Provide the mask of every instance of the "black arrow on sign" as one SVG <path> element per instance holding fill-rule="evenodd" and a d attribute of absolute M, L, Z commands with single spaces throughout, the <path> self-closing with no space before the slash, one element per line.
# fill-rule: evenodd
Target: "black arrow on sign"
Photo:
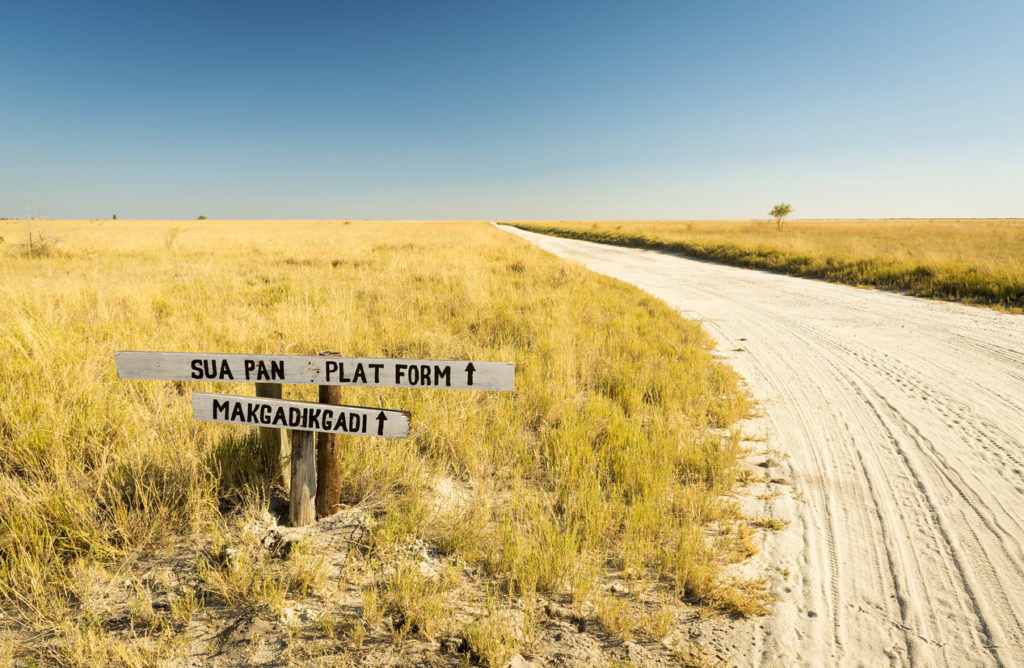
<path fill-rule="evenodd" d="M 382 410 L 376 418 L 378 422 L 378 436 L 383 435 L 384 424 L 387 419 L 385 414 Z"/>
<path fill-rule="evenodd" d="M 465 370 L 467 372 L 468 378 L 467 385 L 473 385 L 473 375 L 475 368 L 471 361 L 467 366 Z"/>

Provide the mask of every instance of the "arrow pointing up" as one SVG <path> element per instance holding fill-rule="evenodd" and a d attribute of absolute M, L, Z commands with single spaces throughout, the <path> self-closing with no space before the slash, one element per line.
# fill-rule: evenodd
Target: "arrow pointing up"
<path fill-rule="evenodd" d="M 465 369 L 467 373 L 467 385 L 473 385 L 473 375 L 475 368 L 472 362 L 470 362 Z"/>
<path fill-rule="evenodd" d="M 387 419 L 385 414 L 382 410 L 375 419 L 378 421 L 378 436 L 383 435 L 384 425 Z"/>

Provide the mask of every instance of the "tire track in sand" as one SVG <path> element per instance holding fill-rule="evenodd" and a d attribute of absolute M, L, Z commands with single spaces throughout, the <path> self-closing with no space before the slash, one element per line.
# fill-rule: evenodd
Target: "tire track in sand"
<path fill-rule="evenodd" d="M 668 254 L 560 239 L 504 228 L 558 255 L 642 288 L 704 325 L 765 407 L 764 429 L 770 446 L 790 456 L 782 471 L 803 496 L 788 506 L 790 527 L 767 538 L 756 565 L 769 572 L 778 601 L 769 617 L 737 622 L 730 627 L 739 665 L 877 665 L 1024 666 L 1024 357 L 1024 317 L 691 260 Z"/>

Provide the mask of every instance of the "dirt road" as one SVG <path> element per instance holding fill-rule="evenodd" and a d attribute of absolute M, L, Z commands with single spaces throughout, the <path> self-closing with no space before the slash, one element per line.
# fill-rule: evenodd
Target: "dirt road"
<path fill-rule="evenodd" d="M 797 494 L 774 510 L 789 515 L 790 525 L 765 542 L 762 564 L 786 575 L 772 577 L 778 600 L 769 618 L 736 623 L 736 661 L 742 665 L 807 665 L 1024 666 L 1024 316 L 694 261 L 666 254 L 548 237 L 504 228 L 562 257 L 638 286 L 705 325 L 727 360 L 742 374 L 765 409 L 768 444 L 789 456 L 780 465 Z"/>

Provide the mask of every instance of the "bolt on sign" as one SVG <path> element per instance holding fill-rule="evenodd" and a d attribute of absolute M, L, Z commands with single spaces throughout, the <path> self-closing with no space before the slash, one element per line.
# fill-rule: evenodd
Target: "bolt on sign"
<path fill-rule="evenodd" d="M 506 391 L 514 391 L 514 364 L 501 362 L 416 360 L 344 357 L 334 353 L 322 353 L 318 356 L 229 354 L 123 351 L 114 353 L 116 369 L 120 379 L 234 382 L 255 382 L 258 398 L 201 392 L 192 394 L 193 417 L 199 420 L 259 427 L 264 449 L 279 457 L 283 442 L 280 430 L 289 429 L 292 441 L 289 516 L 292 526 L 302 526 L 335 511 L 340 490 L 340 435 L 404 438 L 409 434 L 410 414 L 404 411 L 341 405 L 340 386 L 398 387 Z M 320 403 L 280 399 L 283 383 L 320 385 Z M 312 433 L 318 434 L 315 455 Z"/>

